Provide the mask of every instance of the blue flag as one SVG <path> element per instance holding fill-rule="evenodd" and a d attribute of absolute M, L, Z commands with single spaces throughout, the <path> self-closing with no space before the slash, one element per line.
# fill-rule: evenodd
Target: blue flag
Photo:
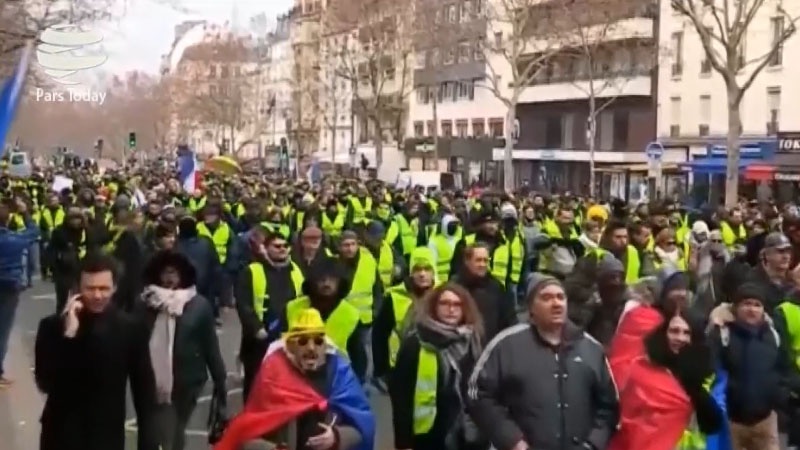
<path fill-rule="evenodd" d="M 359 381 L 346 358 L 338 354 L 328 356 L 328 364 L 334 363 L 336 368 L 329 398 L 329 408 L 338 414 L 344 424 L 352 426 L 358 430 L 363 440 L 356 450 L 373 450 L 376 430 L 376 421 L 364 391 Z"/>
<path fill-rule="evenodd" d="M 31 54 L 33 49 L 33 43 L 29 42 L 24 48 L 19 62 L 12 76 L 4 81 L 0 97 L 0 158 L 5 152 L 5 143 L 9 132 L 16 116 L 17 110 L 22 96 Z"/>

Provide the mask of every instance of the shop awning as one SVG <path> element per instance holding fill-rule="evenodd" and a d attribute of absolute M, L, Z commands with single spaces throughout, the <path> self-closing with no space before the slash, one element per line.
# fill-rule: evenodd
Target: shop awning
<path fill-rule="evenodd" d="M 727 158 L 703 158 L 684 163 L 678 164 L 683 171 L 701 174 L 725 174 L 727 170 Z M 739 164 L 739 171 L 741 171 L 752 165 L 760 163 L 760 160 L 748 159 L 740 159 Z"/>
<path fill-rule="evenodd" d="M 777 167 L 771 165 L 765 164 L 753 164 L 746 167 L 744 174 L 745 179 L 753 181 L 772 181 Z"/>

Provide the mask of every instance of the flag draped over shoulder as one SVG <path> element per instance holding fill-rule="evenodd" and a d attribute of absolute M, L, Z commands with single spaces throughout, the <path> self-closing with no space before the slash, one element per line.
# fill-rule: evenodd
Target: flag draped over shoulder
<path fill-rule="evenodd" d="M 616 333 L 612 340 L 608 350 L 609 364 L 615 381 L 621 390 L 625 385 L 632 362 L 645 355 L 644 344 L 644 339 L 663 322 L 663 318 L 659 311 L 652 307 L 644 305 L 640 305 L 623 314 Z"/>
<path fill-rule="evenodd" d="M 11 77 L 5 80 L 0 96 L 0 157 L 5 153 L 5 143 L 16 115 L 20 100 L 24 91 L 24 86 L 30 61 L 30 57 L 33 50 L 33 42 L 29 42 L 24 48 L 20 60 Z"/>
<path fill-rule="evenodd" d="M 620 395 L 620 416 L 619 427 L 609 444 L 608 450 L 674 450 L 683 437 L 684 431 L 689 424 L 693 411 L 691 402 L 678 381 L 667 370 L 651 365 L 645 357 L 639 357 L 629 365 L 628 382 Z"/>
<path fill-rule="evenodd" d="M 339 417 L 339 424 L 354 426 L 362 435 L 362 444 L 355 450 L 373 450 L 375 429 L 375 420 L 361 386 L 346 359 L 334 352 L 328 354 L 326 364 L 334 365 L 334 375 L 330 392 L 330 398 L 326 399 L 310 386 L 291 364 L 285 353 L 281 350 L 268 353 L 253 384 L 251 392 L 243 411 L 231 421 L 219 443 L 213 448 L 217 450 L 237 450 L 245 442 L 276 431 L 309 411 L 329 409 Z"/>

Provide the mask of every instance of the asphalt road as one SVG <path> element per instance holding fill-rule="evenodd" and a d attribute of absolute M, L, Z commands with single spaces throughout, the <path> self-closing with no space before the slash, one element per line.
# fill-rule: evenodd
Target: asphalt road
<path fill-rule="evenodd" d="M 16 381 L 12 387 L 0 392 L 0 450 L 30 450 L 38 447 L 39 421 L 43 399 L 35 387 L 32 374 L 35 333 L 40 319 L 55 310 L 55 300 L 52 285 L 46 282 L 38 282 L 35 286 L 24 293 L 19 306 L 9 345 L 9 353 L 4 366 L 8 376 Z M 235 312 L 231 311 L 224 318 L 224 324 L 218 334 L 222 353 L 228 371 L 229 411 L 234 414 L 241 410 L 242 402 L 240 383 L 235 362 L 240 336 L 240 327 Z M 188 428 L 187 450 L 208 450 L 206 427 L 211 388 L 208 383 Z M 372 392 L 370 397 L 378 422 L 377 450 L 393 449 L 390 405 L 387 397 Z M 127 448 L 135 450 L 136 434 L 135 416 L 129 401 L 129 412 L 125 427 L 128 431 Z"/>

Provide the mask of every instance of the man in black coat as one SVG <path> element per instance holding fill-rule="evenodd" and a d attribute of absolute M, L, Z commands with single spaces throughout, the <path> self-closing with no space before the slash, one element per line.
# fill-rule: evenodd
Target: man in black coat
<path fill-rule="evenodd" d="M 116 287 L 113 258 L 93 252 L 80 262 L 79 292 L 68 300 L 63 313 L 49 316 L 41 321 L 37 332 L 35 348 L 35 377 L 37 385 L 47 398 L 41 418 L 40 450 L 124 450 L 127 385 L 129 378 L 140 431 L 138 441 L 138 450 L 150 450 L 156 448 L 144 431 L 151 420 L 150 400 L 154 395 L 154 381 L 148 355 L 148 338 L 144 326 L 122 311 L 110 300 Z"/>

